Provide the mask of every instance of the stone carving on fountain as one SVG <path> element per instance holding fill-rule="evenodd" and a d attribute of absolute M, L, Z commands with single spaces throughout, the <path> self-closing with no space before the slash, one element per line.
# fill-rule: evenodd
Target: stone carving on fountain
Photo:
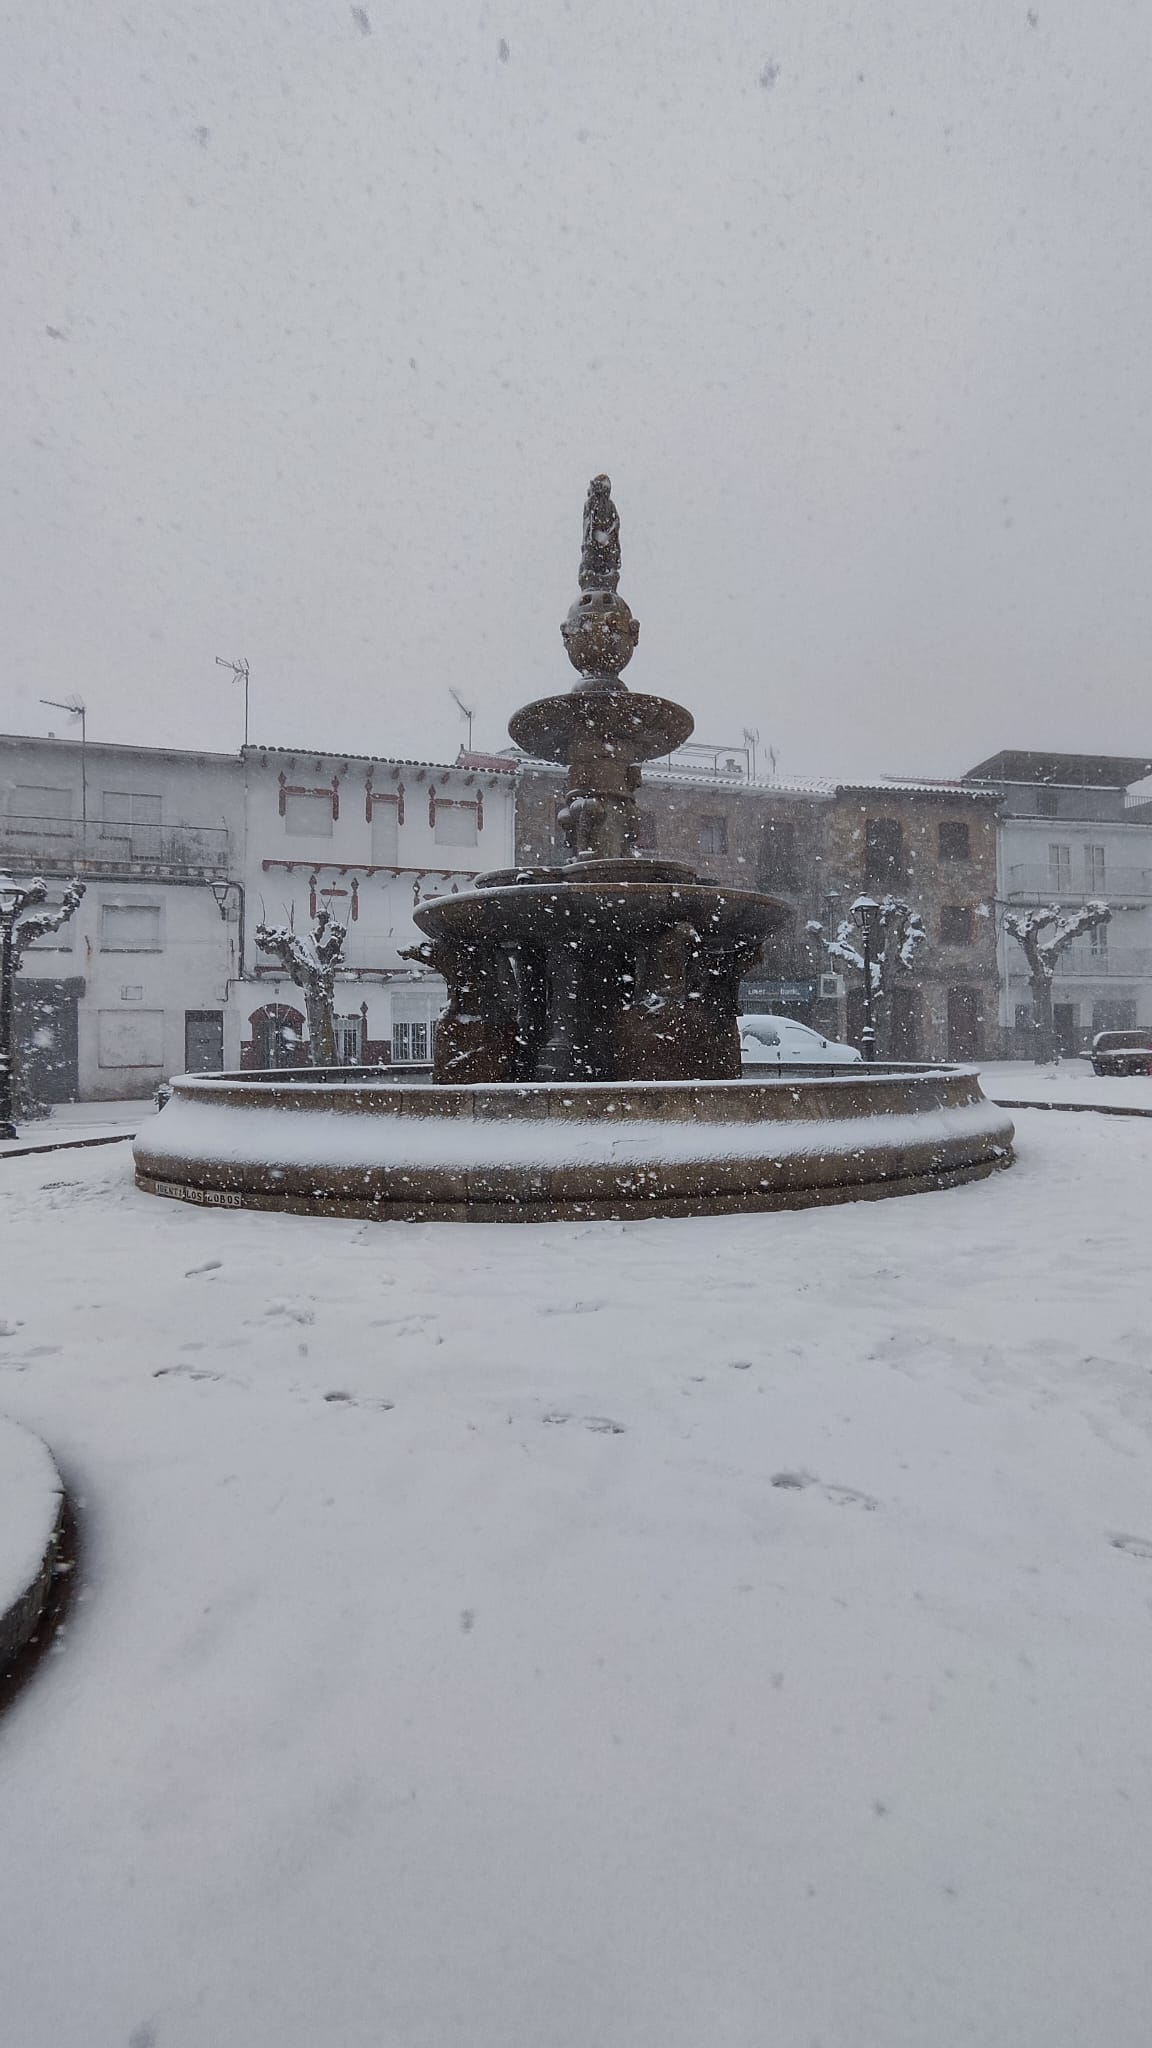
<path fill-rule="evenodd" d="M 693 717 L 677 703 L 631 691 L 620 674 L 635 652 L 640 626 L 620 593 L 619 519 L 606 475 L 591 482 L 585 508 L 578 596 L 560 630 L 578 679 L 569 692 L 531 702 L 509 720 L 510 737 L 529 755 L 566 766 L 567 784 L 559 819 L 570 855 L 564 865 L 489 874 L 466 893 L 429 900 L 414 915 L 426 941 L 408 954 L 444 975 L 450 998 L 437 1032 L 435 1078 L 438 1083 L 739 1079 L 738 994 L 740 981 L 760 957 L 763 939 L 788 921 L 787 907 L 758 892 L 708 884 L 682 864 L 648 859 L 637 852 L 636 796 L 643 762 L 667 754 L 692 734 Z"/>

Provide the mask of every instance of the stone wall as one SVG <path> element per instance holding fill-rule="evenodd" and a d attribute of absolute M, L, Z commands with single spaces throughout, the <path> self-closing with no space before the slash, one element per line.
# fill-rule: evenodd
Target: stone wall
<path fill-rule="evenodd" d="M 766 947 L 762 968 L 746 983 L 745 1008 L 785 1011 L 831 1036 L 860 1038 L 859 973 L 824 954 L 820 936 L 809 933 L 810 920 L 831 938 L 858 893 L 898 895 L 922 915 L 928 936 L 882 1035 L 896 1058 L 996 1057 L 1000 1052 L 996 934 L 996 804 L 988 795 L 954 787 L 816 785 L 805 789 L 673 776 L 648 768 L 638 799 L 644 852 L 683 862 L 708 881 L 765 890 L 789 907 L 791 927 Z M 564 860 L 566 851 L 555 821 L 564 786 L 562 772 L 530 765 L 518 776 L 516 854 L 519 866 Z M 832 970 L 842 976 L 844 994 L 821 999 L 821 977 Z"/>

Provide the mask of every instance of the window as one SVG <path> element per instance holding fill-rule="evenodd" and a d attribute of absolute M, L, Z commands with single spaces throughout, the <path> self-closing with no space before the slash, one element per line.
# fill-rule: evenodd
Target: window
<path fill-rule="evenodd" d="M 12 789 L 9 806 L 9 815 L 14 818 L 30 821 L 60 820 L 65 821 L 71 820 L 73 811 L 73 795 L 70 789 L 43 786 L 17 785 Z"/>
<path fill-rule="evenodd" d="M 728 850 L 728 821 L 724 815 L 705 815 L 699 819 L 699 843 L 701 852 L 707 854 L 726 854 Z"/>
<path fill-rule="evenodd" d="M 944 905 L 940 914 L 940 937 L 942 944 L 971 945 L 973 932 L 973 913 L 971 907 L 966 905 Z"/>
<path fill-rule="evenodd" d="M 938 856 L 941 861 L 967 861 L 970 857 L 970 842 L 969 827 L 966 822 L 948 822 L 940 822 L 938 829 Z"/>
<path fill-rule="evenodd" d="M 475 846 L 478 842 L 478 818 L 476 805 L 470 802 L 439 799 L 435 804 L 434 840 L 438 845 L 455 846 Z"/>
<path fill-rule="evenodd" d="M 654 851 L 657 847 L 657 821 L 654 813 L 647 810 L 638 810 L 636 814 L 636 845 L 640 851 Z"/>
<path fill-rule="evenodd" d="M 1084 850 L 1085 886 L 1088 891 L 1102 891 L 1106 886 L 1105 863 L 1105 848 L 1100 846 L 1085 845 Z"/>
<path fill-rule="evenodd" d="M 103 1010 L 98 1013 L 98 1063 L 101 1068 L 145 1068 L 162 1069 L 164 1013 L 159 1011 L 127 1010 Z"/>
<path fill-rule="evenodd" d="M 358 1014 L 334 1017 L 337 1064 L 344 1066 L 354 1066 L 362 1063 L 363 1017 Z"/>
<path fill-rule="evenodd" d="M 1071 886 L 1071 849 L 1068 845 L 1048 844 L 1049 887 L 1057 893 L 1070 891 Z"/>
<path fill-rule="evenodd" d="M 161 821 L 161 797 L 157 795 L 108 791 L 103 794 L 103 810 L 104 836 L 126 836 L 125 829 L 137 825 L 158 825 Z"/>
<path fill-rule="evenodd" d="M 891 884 L 903 879 L 904 861 L 903 832 L 900 822 L 891 818 L 867 819 L 865 830 L 865 876 L 870 883 Z"/>
<path fill-rule="evenodd" d="M 377 800 L 372 805 L 371 837 L 371 861 L 374 866 L 395 866 L 398 862 L 398 806 L 393 802 Z"/>
<path fill-rule="evenodd" d="M 332 797 L 325 793 L 302 793 L 284 795 L 284 818 L 286 835 L 292 836 L 321 837 L 332 838 L 334 828 Z"/>
<path fill-rule="evenodd" d="M 430 1029 L 428 1022 L 402 1021 L 394 1023 L 392 1037 L 392 1061 L 397 1064 L 428 1062 Z"/>
<path fill-rule="evenodd" d="M 761 832 L 759 868 L 759 878 L 762 883 L 791 888 L 799 885 L 799 865 L 796 823 L 788 821 L 773 821 L 764 825 Z"/>
<path fill-rule="evenodd" d="M 160 906 L 147 904 L 119 904 L 105 903 L 100 910 L 100 951 L 161 951 Z"/>
<path fill-rule="evenodd" d="M 1135 999 L 1115 999 L 1094 1002 L 1092 1008 L 1092 1034 L 1105 1030 L 1133 1030 L 1137 1024 L 1137 1004 Z"/>
<path fill-rule="evenodd" d="M 1108 928 L 1106 924 L 1101 924 L 1092 928 L 1090 934 L 1090 954 L 1097 959 L 1107 958 L 1108 948 Z"/>
<path fill-rule="evenodd" d="M 1036 811 L 1039 816 L 1053 817 L 1059 815 L 1059 798 L 1055 791 L 1047 789 L 1038 789 L 1036 795 Z"/>

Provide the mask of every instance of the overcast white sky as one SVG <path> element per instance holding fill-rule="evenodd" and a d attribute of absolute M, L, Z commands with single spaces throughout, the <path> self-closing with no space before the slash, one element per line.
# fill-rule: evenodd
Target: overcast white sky
<path fill-rule="evenodd" d="M 624 591 L 643 624 L 630 682 L 687 701 L 708 740 L 756 726 L 786 772 L 957 771 L 1005 744 L 1142 752 L 1152 741 L 1147 675 L 1152 637 L 1152 5 L 1142 0 L 576 0 L 150 0 L 36 0 L 0 29 L 0 171 L 4 189 L 0 354 L 7 451 L 2 469 L 0 728 L 64 729 L 38 698 L 83 693 L 91 737 L 229 748 L 241 739 L 239 691 L 214 656 L 248 655 L 255 740 L 451 758 L 462 732 L 448 685 L 477 705 L 476 744 L 502 746 L 510 710 L 571 681 L 557 626 L 573 595 L 586 480 L 607 468 L 623 519 Z"/>

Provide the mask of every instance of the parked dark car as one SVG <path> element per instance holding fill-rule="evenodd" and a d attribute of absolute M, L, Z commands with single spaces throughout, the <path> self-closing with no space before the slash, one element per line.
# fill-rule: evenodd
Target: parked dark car
<path fill-rule="evenodd" d="M 1152 1075 L 1152 1026 L 1140 1029 L 1104 1031 L 1094 1036 L 1090 1056 L 1094 1073 L 1098 1075 Z"/>

